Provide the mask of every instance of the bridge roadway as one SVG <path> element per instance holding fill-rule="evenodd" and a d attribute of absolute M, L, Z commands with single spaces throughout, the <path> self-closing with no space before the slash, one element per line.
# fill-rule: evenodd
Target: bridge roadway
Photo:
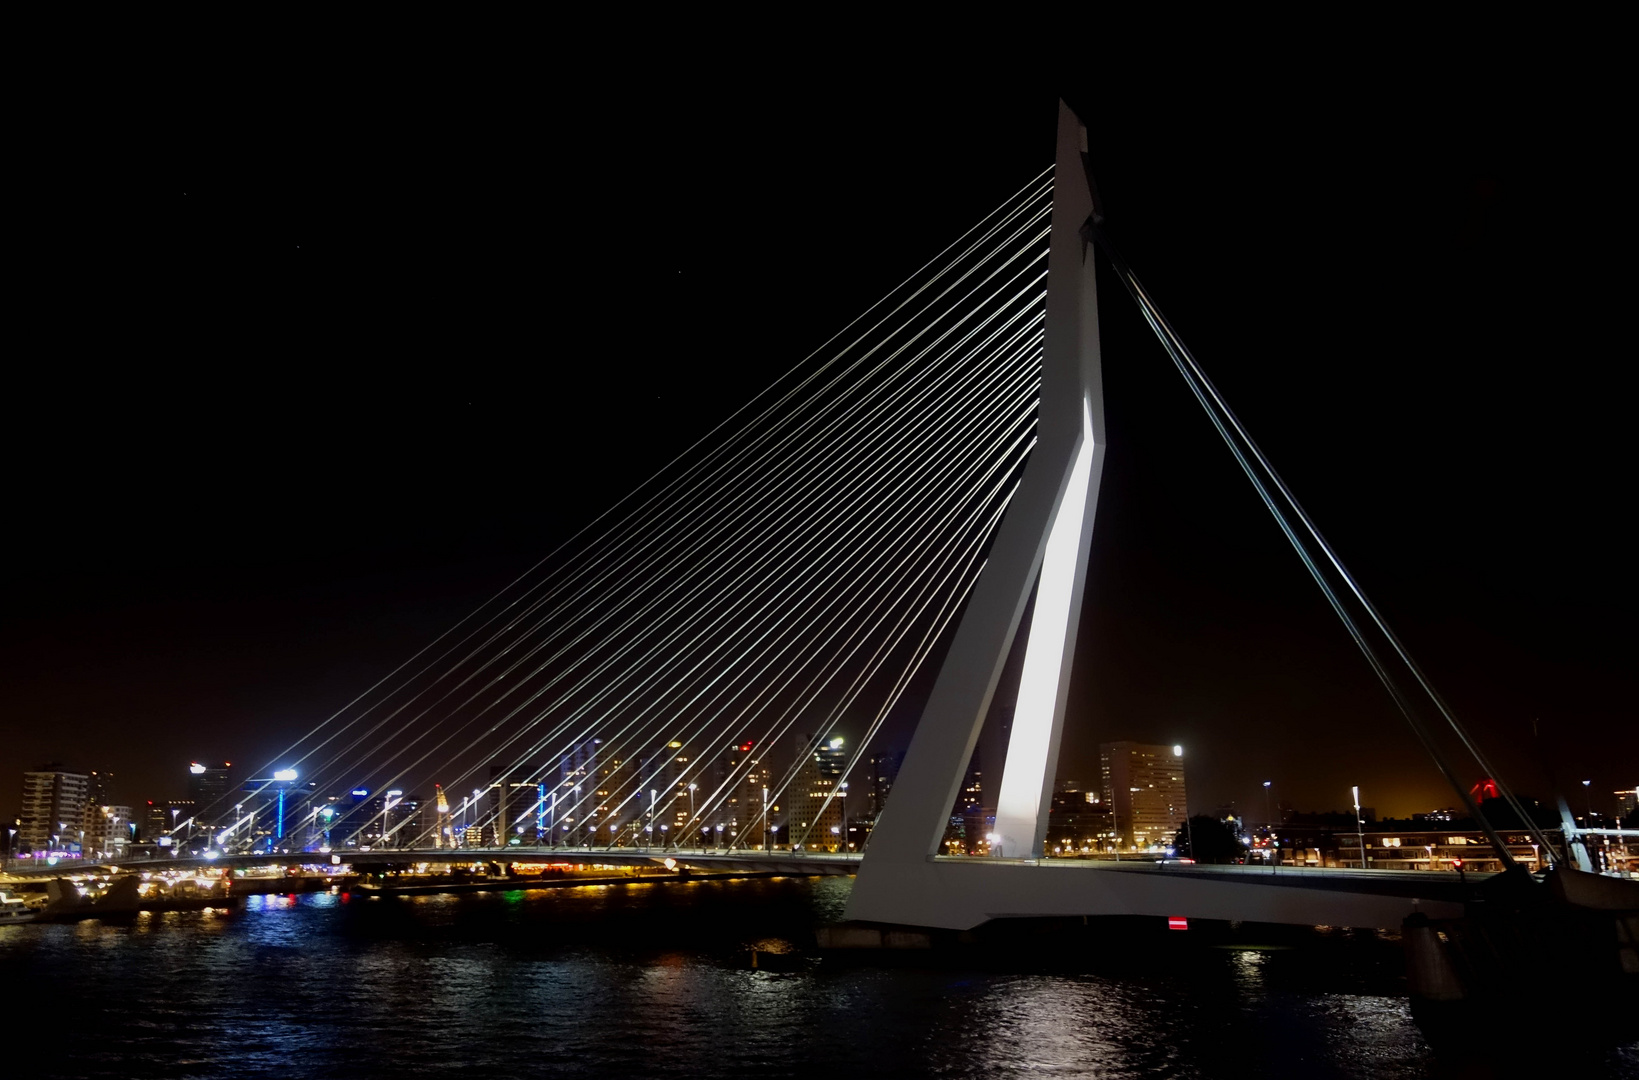
<path fill-rule="evenodd" d="M 565 862 L 626 866 L 664 865 L 667 858 L 696 869 L 741 869 L 755 872 L 774 871 L 803 876 L 853 874 L 858 867 L 860 854 L 765 852 L 738 850 L 678 850 L 654 848 L 511 847 L 497 848 L 343 850 L 326 852 L 223 854 L 211 858 L 135 859 L 81 863 L 64 860 L 53 866 L 10 867 L 7 874 L 20 878 L 103 876 L 120 872 L 149 872 L 230 868 L 245 869 L 272 866 L 351 867 L 357 869 L 425 863 L 461 865 L 496 863 L 547 864 Z"/>
<path fill-rule="evenodd" d="M 1397 928 L 1406 916 L 1417 911 L 1434 918 L 1459 918 L 1466 898 L 1491 874 L 1292 867 L 1194 865 L 1138 859 L 1119 861 L 1068 859 L 1025 860 L 942 856 L 930 859 L 931 878 L 944 884 L 938 895 L 926 897 L 929 920 L 919 924 L 968 929 L 990 919 L 1005 917 L 1136 914 L 1291 924 Z M 224 855 L 211 859 L 132 860 L 10 869 L 14 877 L 75 877 L 96 874 L 274 866 L 347 866 L 355 870 L 410 863 L 456 864 L 581 862 L 623 866 L 676 865 L 707 871 L 739 870 L 808 876 L 853 874 L 859 868 L 859 854 L 623 848 L 511 848 L 499 849 L 388 850 Z M 921 893 L 920 882 L 906 881 L 905 886 Z"/>

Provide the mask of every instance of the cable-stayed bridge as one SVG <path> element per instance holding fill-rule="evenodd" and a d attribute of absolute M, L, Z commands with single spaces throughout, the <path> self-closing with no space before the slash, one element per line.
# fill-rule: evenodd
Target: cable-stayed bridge
<path fill-rule="evenodd" d="M 1062 108 L 1055 167 L 1030 181 L 906 281 L 641 487 L 334 715 L 312 726 L 269 766 L 250 791 L 227 795 L 186 823 L 219 858 L 288 858 L 298 850 L 388 858 L 382 848 L 449 861 L 518 849 L 580 851 L 612 862 L 699 847 L 697 858 L 833 866 L 855 853 L 848 801 L 858 813 L 878 734 L 895 719 L 919 721 L 861 863 L 849 915 L 876 922 L 964 928 L 1003 915 L 1146 914 L 1390 926 L 1411 912 L 1450 913 L 1445 881 L 1154 866 L 1109 867 L 1045 859 L 1043 848 L 1105 446 L 1094 249 L 1102 243 L 1079 119 Z M 1121 261 L 1106 250 L 1120 278 L 1402 712 L 1466 800 L 1423 720 L 1431 709 L 1484 761 Z M 950 857 L 942 846 L 952 810 L 1009 655 L 1023 632 L 1023 666 L 995 807 L 993 858 Z"/>

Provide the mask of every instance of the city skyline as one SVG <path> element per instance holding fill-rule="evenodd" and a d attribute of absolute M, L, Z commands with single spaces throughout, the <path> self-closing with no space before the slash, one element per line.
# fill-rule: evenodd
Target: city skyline
<path fill-rule="evenodd" d="M 621 280 L 614 302 L 571 279 L 557 317 L 602 326 L 634 304 L 688 346 L 636 373 L 656 399 L 624 393 L 619 421 L 585 416 L 584 401 L 609 387 L 585 369 L 603 338 L 585 324 L 541 340 L 517 282 L 538 272 L 498 230 L 514 217 L 492 205 L 462 241 L 447 237 L 479 189 L 465 186 L 415 228 L 397 221 L 426 191 L 412 184 L 394 196 L 379 164 L 333 186 L 311 184 L 281 213 L 237 210 L 244 187 L 203 170 L 177 184 L 165 265 L 211 311 L 195 316 L 200 356 L 244 318 L 290 320 L 270 341 L 239 343 L 248 366 L 354 330 L 370 309 L 434 296 L 417 275 L 433 274 L 442 306 L 382 332 L 384 346 L 492 356 L 448 377 L 455 386 L 373 397 L 374 365 L 324 374 L 292 364 L 286 389 L 248 406 L 235 394 L 202 414 L 145 390 L 141 420 L 108 398 L 54 406 L 60 386 L 41 383 L 42 414 L 12 435 L 67 430 L 72 448 L 23 484 L 30 578 L 6 618 L 4 777 L 51 759 L 117 773 L 125 804 L 184 794 L 161 790 L 176 759 L 265 762 L 634 485 L 653 464 L 715 423 L 1041 165 L 1052 92 L 957 90 L 960 104 L 916 135 L 862 103 L 797 97 L 743 125 L 715 115 L 709 90 L 662 125 L 681 186 L 668 248 L 639 264 L 599 255 L 601 230 L 572 224 L 535 233 L 592 279 Z M 1142 133 L 1158 116 L 1126 98 L 1092 110 L 1095 169 L 1123 249 L 1441 687 L 1524 794 L 1552 797 L 1539 763 L 1558 754 L 1561 786 L 1588 778 L 1612 792 L 1636 758 L 1622 621 L 1630 586 L 1600 568 L 1628 456 L 1597 378 L 1543 360 L 1597 354 L 1598 328 L 1564 327 L 1554 309 L 1599 284 L 1554 281 L 1546 267 L 1597 247 L 1602 208 L 1595 160 L 1562 154 L 1560 172 L 1502 171 L 1503 107 L 1482 115 L 1455 146 L 1409 92 L 1372 105 L 1333 83 L 1340 120 L 1319 133 L 1258 109 L 1271 90 L 1251 84 L 1199 115 L 1166 115 L 1211 170 L 1205 178 Z M 1201 803 L 1258 802 L 1266 778 L 1291 806 L 1337 809 L 1356 783 L 1384 813 L 1450 806 L 1453 798 L 1428 765 L 1125 304 L 1101 282 L 1112 437 L 1061 774 L 1091 776 L 1097 743 L 1118 739 L 1186 745 Z M 965 161 L 911 212 L 878 190 L 938 153 Z M 800 175 L 736 208 L 730 178 L 754 162 Z M 1510 209 L 1526 197 L 1561 211 L 1521 239 Z M 589 161 L 619 147 L 614 131 L 590 130 L 571 145 Z M 539 347 L 543 371 L 518 377 L 495 356 Z M 784 266 L 781 283 L 747 280 L 747 251 Z M 638 198 L 648 182 L 616 178 L 605 198 Z M 444 263 L 483 266 L 480 282 L 437 271 Z M 379 196 L 386 216 L 358 225 L 356 212 Z M 1513 458 L 1520 425 L 1532 431 L 1526 463 Z M 119 544 L 103 544 L 102 519 L 121 522 Z M 248 285 L 230 290 L 219 279 L 226 264 Z M 64 510 L 64 485 L 86 491 Z M 490 317 L 497 295 L 515 310 Z"/>

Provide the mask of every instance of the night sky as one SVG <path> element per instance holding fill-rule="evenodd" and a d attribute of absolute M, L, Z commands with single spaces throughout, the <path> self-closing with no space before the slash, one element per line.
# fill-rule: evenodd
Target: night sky
<path fill-rule="evenodd" d="M 1590 777 L 1601 794 L 1639 781 L 1632 671 L 1630 344 L 1618 332 L 1634 230 L 1619 163 L 1617 97 L 1601 84 L 1433 53 L 1295 62 L 1278 53 L 1217 60 L 1181 81 L 1171 65 L 1112 66 L 1109 47 L 1053 79 L 980 78 L 648 65 L 642 78 L 584 84 L 501 63 L 398 80 L 310 74 L 226 101 L 203 91 L 179 96 L 160 118 L 164 147 L 139 174 L 86 169 L 54 196 L 40 334 L 6 394 L 10 566 L 0 643 L 0 812 L 14 812 L 23 769 L 51 759 L 114 772 L 121 801 L 181 796 L 190 758 L 257 766 L 400 662 L 741 404 L 1051 161 L 1057 94 L 1082 111 L 1112 234 L 1185 339 L 1447 697 L 1526 794 Z M 1299 810 L 1343 807 L 1352 783 L 1383 814 L 1453 805 L 1444 787 L 1104 264 L 1100 265 L 1109 448 L 1061 776 L 1094 778 L 1097 742 L 1122 737 L 1187 744 L 1192 809 L 1262 799 L 1262 780 Z"/>

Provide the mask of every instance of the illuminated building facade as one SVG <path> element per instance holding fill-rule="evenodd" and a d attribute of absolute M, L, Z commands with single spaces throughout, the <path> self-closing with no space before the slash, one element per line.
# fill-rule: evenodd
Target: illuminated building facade
<path fill-rule="evenodd" d="M 1167 847 L 1187 819 L 1184 764 L 1181 747 L 1121 741 L 1099 745 L 1101 801 L 1112 812 L 1117 843 L 1123 848 L 1141 850 Z"/>
<path fill-rule="evenodd" d="M 1386 870 L 1433 870 L 1452 871 L 1460 866 L 1466 871 L 1499 872 L 1505 868 L 1484 833 L 1478 830 L 1417 831 L 1404 829 L 1383 830 L 1363 832 L 1367 868 Z M 1362 867 L 1360 833 L 1341 831 L 1333 835 L 1334 851 L 1311 851 L 1292 844 L 1290 851 L 1283 851 L 1281 860 L 1357 868 Z M 1526 833 L 1504 834 L 1503 838 L 1512 857 L 1533 871 L 1541 869 L 1546 859 Z M 1549 835 L 1557 840 L 1557 833 L 1550 830 Z M 1289 846 L 1283 836 L 1283 847 Z"/>
<path fill-rule="evenodd" d="M 1062 856 L 1107 852 L 1117 841 L 1113 815 L 1098 792 L 1083 790 L 1081 783 L 1070 781 L 1058 781 L 1051 801 L 1048 829 L 1045 840 L 1045 850 L 1049 853 Z"/>
<path fill-rule="evenodd" d="M 121 805 L 101 805 L 96 808 L 97 838 L 95 848 L 101 858 L 121 858 L 128 854 L 135 830 L 131 827 L 135 824 L 133 807 Z M 87 831 L 87 848 L 92 847 L 91 834 Z"/>
<path fill-rule="evenodd" d="M 690 813 L 687 778 L 690 774 L 691 755 L 681 741 L 673 740 L 641 760 L 638 771 L 641 778 L 638 805 L 643 813 L 640 827 L 646 834 L 652 826 L 654 842 L 671 842 L 678 831 L 687 827 Z"/>
<path fill-rule="evenodd" d="M 602 738 L 591 738 L 576 743 L 562 754 L 557 766 L 556 787 L 546 795 L 546 823 L 554 838 L 553 842 L 584 842 L 595 830 L 600 808 L 605 800 L 600 796 L 601 778 L 599 766 Z"/>
<path fill-rule="evenodd" d="M 773 844 L 781 830 L 770 827 L 765 834 L 764 793 L 773 781 L 771 771 L 765 759 L 764 748 L 747 737 L 720 750 L 710 768 L 701 772 L 703 782 L 695 796 L 699 822 L 696 831 L 704 831 L 707 841 L 729 847 L 760 847 Z M 767 822 L 769 826 L 780 826 L 778 806 L 769 801 Z M 690 794 L 684 784 L 680 806 L 687 812 Z"/>
<path fill-rule="evenodd" d="M 436 817 L 433 838 L 433 848 L 453 847 L 457 846 L 450 808 L 447 797 L 441 786 L 435 783 L 435 809 Z"/>
<path fill-rule="evenodd" d="M 849 756 L 842 737 L 802 736 L 798 767 L 788 793 L 790 841 L 811 849 L 838 849 L 844 845 L 843 831 L 846 815 L 847 782 L 842 779 Z"/>
<path fill-rule="evenodd" d="M 25 773 L 16 850 L 38 852 L 50 849 L 67 850 L 79 848 L 89 797 L 90 775 L 68 771 L 60 765 L 53 763 Z"/>

